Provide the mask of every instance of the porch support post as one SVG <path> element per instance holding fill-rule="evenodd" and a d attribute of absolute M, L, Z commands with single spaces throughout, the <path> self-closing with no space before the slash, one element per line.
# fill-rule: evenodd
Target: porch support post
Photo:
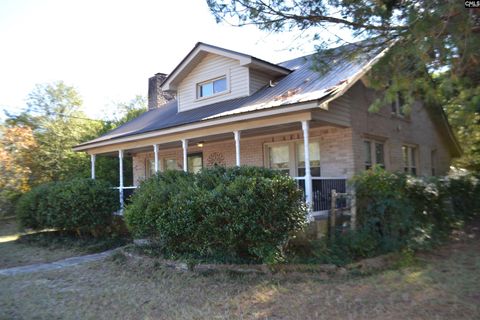
<path fill-rule="evenodd" d="M 154 150 L 154 168 L 156 174 L 159 170 L 158 152 L 158 144 L 154 144 L 153 146 Z"/>
<path fill-rule="evenodd" d="M 120 212 L 123 212 L 124 203 L 124 199 L 123 195 L 124 191 L 123 170 L 123 164 L 124 150 L 120 150 L 118 151 L 119 161 L 119 182 L 120 208 Z"/>
<path fill-rule="evenodd" d="M 304 141 L 304 149 L 305 171 L 305 187 L 306 203 L 308 207 L 308 219 L 311 220 L 312 218 L 311 213 L 313 208 L 312 199 L 312 179 L 310 165 L 309 142 L 309 122 L 305 120 L 301 122 L 302 126 Z"/>
<path fill-rule="evenodd" d="M 235 144 L 236 156 L 236 166 L 240 166 L 240 131 L 234 131 Z"/>
<path fill-rule="evenodd" d="M 188 145 L 188 140 L 186 139 L 182 139 L 183 157 L 183 168 L 184 172 L 187 172 L 188 170 L 187 151 Z"/>
<path fill-rule="evenodd" d="M 95 164 L 96 156 L 95 154 L 91 154 L 91 179 L 95 180 Z"/>

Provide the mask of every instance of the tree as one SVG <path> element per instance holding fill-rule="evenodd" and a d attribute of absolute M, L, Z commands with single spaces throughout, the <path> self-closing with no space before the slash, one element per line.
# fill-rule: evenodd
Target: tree
<path fill-rule="evenodd" d="M 94 136 L 102 126 L 101 122 L 89 120 L 81 110 L 82 101 L 80 96 L 74 88 L 60 81 L 52 84 L 37 85 L 27 98 L 27 108 L 18 115 L 10 115 L 6 122 L 10 128 L 21 127 L 30 127 L 38 147 L 35 151 L 35 162 L 31 170 L 31 180 L 33 185 L 51 181 L 63 180 L 68 178 L 85 176 L 89 161 L 85 154 L 74 152 L 72 147 L 82 142 L 88 136 Z"/>
<path fill-rule="evenodd" d="M 399 91 L 406 98 L 404 107 L 408 110 L 409 105 L 418 98 L 423 99 L 428 107 L 435 108 L 437 112 L 441 112 L 441 107 L 460 106 L 468 105 L 478 93 L 477 87 L 480 82 L 480 9 L 466 9 L 462 1 L 446 0 L 266 0 L 206 0 L 218 23 L 224 21 L 238 26 L 256 25 L 259 29 L 274 32 L 291 31 L 308 32 L 316 43 L 320 55 L 336 54 L 334 50 L 325 50 L 332 45 L 321 37 L 326 30 L 348 29 L 357 39 L 370 39 L 351 45 L 351 56 L 380 47 L 391 46 L 386 55 L 369 73 L 370 82 L 375 89 L 384 90 L 385 95 L 374 103 L 373 110 L 391 102 Z M 476 123 L 471 130 L 477 130 L 480 108 L 477 104 L 476 108 L 465 108 L 461 114 Z M 453 91 L 437 90 L 442 86 L 456 87 Z M 348 42 L 337 36 L 335 43 L 344 44 Z M 460 116 L 460 113 L 447 110 L 447 114 Z M 470 153 L 471 149 L 466 149 L 467 158 L 476 156 Z M 454 127 L 458 133 L 461 128 Z M 454 125 L 459 121 L 451 121 Z"/>
<path fill-rule="evenodd" d="M 0 175 L 3 179 L 0 179 L 0 217 L 12 214 L 15 201 L 24 192 L 28 191 L 30 187 L 31 168 L 34 162 L 34 153 L 38 146 L 33 136 L 33 133 L 30 127 L 18 127 L 8 128 L 1 126 L 0 129 Z"/>

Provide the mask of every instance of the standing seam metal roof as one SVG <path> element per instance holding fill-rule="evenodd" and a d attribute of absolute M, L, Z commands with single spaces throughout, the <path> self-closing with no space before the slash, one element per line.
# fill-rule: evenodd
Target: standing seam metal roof
<path fill-rule="evenodd" d="M 329 95 L 337 86 L 355 77 L 371 61 L 384 49 L 379 48 L 353 58 L 346 57 L 353 49 L 351 44 L 334 49 L 337 53 L 328 56 L 329 61 L 322 61 L 330 67 L 326 72 L 322 73 L 314 70 L 314 61 L 319 58 L 314 55 L 309 55 L 297 58 L 278 64 L 293 71 L 281 79 L 273 86 L 266 86 L 250 96 L 224 101 L 177 113 L 177 101 L 172 101 L 158 108 L 149 111 L 98 138 L 84 143 L 78 146 L 82 146 L 103 141 L 114 140 L 120 138 L 207 120 L 215 118 L 224 117 L 278 107 L 322 99 Z"/>

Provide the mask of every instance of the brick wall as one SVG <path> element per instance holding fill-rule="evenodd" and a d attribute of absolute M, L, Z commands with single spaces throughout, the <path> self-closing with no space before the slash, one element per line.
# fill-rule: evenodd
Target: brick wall
<path fill-rule="evenodd" d="M 321 164 L 322 175 L 331 177 L 340 176 L 352 176 L 354 172 L 352 141 L 352 132 L 350 128 L 339 128 L 326 126 L 324 127 L 310 129 L 310 140 L 317 140 L 320 142 Z M 301 129 L 287 134 L 282 134 L 263 136 L 256 138 L 241 138 L 240 148 L 241 150 L 241 164 L 252 166 L 266 166 L 265 151 L 266 146 L 271 143 L 278 143 L 303 142 L 303 135 Z M 232 134 L 232 139 L 224 141 L 212 143 L 206 142 L 202 148 L 195 146 L 189 146 L 188 154 L 203 152 L 203 162 L 204 166 L 210 166 L 216 163 L 222 165 L 231 166 L 235 166 L 235 145 Z M 154 158 L 153 150 L 150 152 L 133 154 L 134 178 L 135 183 L 138 184 L 144 177 L 149 175 L 148 170 L 148 160 Z M 180 169 L 183 165 L 182 154 L 182 148 L 163 150 L 160 145 L 159 149 L 160 167 L 162 167 L 165 158 L 175 158 Z"/>
<path fill-rule="evenodd" d="M 351 88 L 347 94 L 352 102 L 352 123 L 354 147 L 354 160 L 355 172 L 359 172 L 364 169 L 364 155 L 363 142 L 366 137 L 384 141 L 386 169 L 394 171 L 403 171 L 404 165 L 402 151 L 402 145 L 406 144 L 415 146 L 418 151 L 417 162 L 417 175 L 430 176 L 432 171 L 431 152 L 436 149 L 436 174 L 440 175 L 448 172 L 452 157 L 444 138 L 425 107 L 420 103 L 416 103 L 412 108 L 410 115 L 402 118 L 392 114 L 390 106 L 386 106 L 376 113 L 369 112 L 368 108 L 377 96 L 373 90 L 366 88 L 360 81 Z"/>

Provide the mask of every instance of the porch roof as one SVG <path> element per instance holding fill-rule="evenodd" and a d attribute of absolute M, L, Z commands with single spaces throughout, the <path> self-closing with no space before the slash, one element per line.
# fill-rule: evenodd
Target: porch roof
<path fill-rule="evenodd" d="M 277 108 L 279 113 L 295 111 L 293 107 L 303 103 L 336 97 L 337 93 L 349 87 L 361 77 L 385 52 L 384 48 L 376 48 L 358 55 L 353 58 L 349 56 L 355 44 L 335 48 L 335 54 L 324 57 L 322 62 L 330 66 L 326 72 L 322 73 L 315 70 L 315 60 L 320 58 L 314 54 L 301 57 L 278 64 L 280 66 L 294 71 L 281 79 L 272 86 L 266 86 L 250 96 L 220 102 L 186 111 L 178 112 L 177 101 L 172 101 L 158 108 L 146 112 L 135 119 L 95 139 L 76 146 L 74 150 L 87 150 L 94 145 L 115 143 L 119 139 L 189 124 L 206 122 L 213 119 L 232 117 L 232 121 L 237 120 L 235 115 L 258 112 L 263 110 Z"/>

